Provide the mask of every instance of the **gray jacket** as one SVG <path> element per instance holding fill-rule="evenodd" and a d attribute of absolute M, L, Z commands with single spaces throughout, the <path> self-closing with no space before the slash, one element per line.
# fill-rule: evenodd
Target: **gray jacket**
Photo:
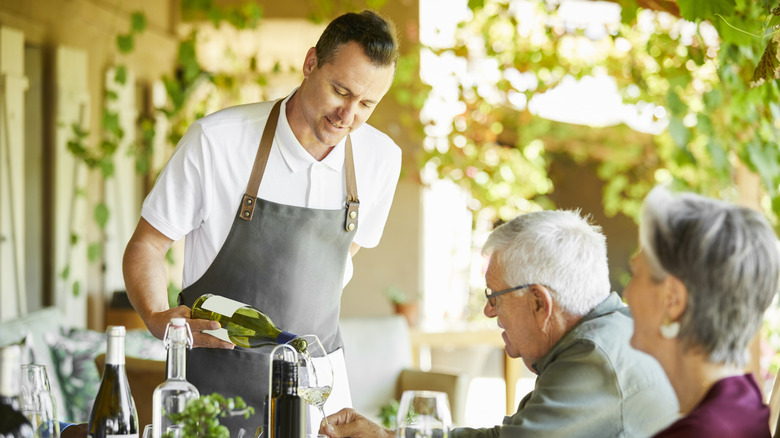
<path fill-rule="evenodd" d="M 548 353 L 532 366 L 538 374 L 534 390 L 520 401 L 516 414 L 505 417 L 502 425 L 487 429 L 458 428 L 451 434 L 455 438 L 500 438 L 539 437 L 547 438 L 574 437 L 608 438 L 613 437 L 649 437 L 677 419 L 678 405 L 676 397 L 661 366 L 650 356 L 633 349 L 629 344 L 633 329 L 633 322 L 627 308 L 616 293 L 612 293 L 554 345 Z"/>

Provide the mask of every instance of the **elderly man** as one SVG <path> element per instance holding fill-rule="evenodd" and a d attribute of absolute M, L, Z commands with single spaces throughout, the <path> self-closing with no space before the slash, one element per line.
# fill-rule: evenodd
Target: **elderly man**
<path fill-rule="evenodd" d="M 675 420 L 678 408 L 674 393 L 659 364 L 649 356 L 632 349 L 629 345 L 633 324 L 626 307 L 616 293 L 610 293 L 605 236 L 596 227 L 573 211 L 542 211 L 522 215 L 496 229 L 489 237 L 482 251 L 490 256 L 486 277 L 487 282 L 485 315 L 497 318 L 508 356 L 522 359 L 528 368 L 538 375 L 534 390 L 521 401 L 515 414 L 504 418 L 503 424 L 487 429 L 458 428 L 453 431 L 452 437 L 647 437 Z M 329 417 L 329 425 L 320 430 L 331 437 L 391 437 L 394 433 L 371 422 L 352 410 L 346 409 Z"/>

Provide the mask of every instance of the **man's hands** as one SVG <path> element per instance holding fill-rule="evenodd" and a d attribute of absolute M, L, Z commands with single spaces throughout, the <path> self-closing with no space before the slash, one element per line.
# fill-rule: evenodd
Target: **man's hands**
<path fill-rule="evenodd" d="M 324 434 L 332 438 L 348 437 L 359 438 L 390 438 L 394 437 L 394 432 L 383 427 L 369 420 L 355 411 L 354 409 L 346 408 L 337 413 L 327 417 L 328 424 L 326 427 L 324 421 L 321 425 L 319 433 Z"/>
<path fill-rule="evenodd" d="M 172 318 L 180 317 L 186 319 L 190 327 L 193 337 L 193 348 L 200 347 L 230 349 L 234 349 L 234 344 L 222 340 L 207 333 L 203 333 L 203 330 L 215 330 L 221 327 L 220 322 L 202 319 L 190 319 L 191 311 L 187 306 L 182 305 L 177 307 L 148 315 L 145 321 L 147 327 L 152 334 L 159 339 L 163 339 L 167 325 Z"/>

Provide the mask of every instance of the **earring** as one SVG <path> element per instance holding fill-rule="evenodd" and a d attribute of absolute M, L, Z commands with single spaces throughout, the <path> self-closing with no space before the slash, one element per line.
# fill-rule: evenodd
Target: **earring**
<path fill-rule="evenodd" d="M 677 337 L 679 333 L 680 329 L 680 323 L 676 321 L 672 322 L 667 316 L 664 323 L 660 327 L 660 331 L 662 335 L 665 339 L 673 339 Z"/>

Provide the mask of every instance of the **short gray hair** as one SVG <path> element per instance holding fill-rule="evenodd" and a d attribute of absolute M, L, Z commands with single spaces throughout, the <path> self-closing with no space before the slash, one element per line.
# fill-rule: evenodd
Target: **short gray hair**
<path fill-rule="evenodd" d="M 688 347 L 698 349 L 708 356 L 710 362 L 744 366 L 748 360 L 747 346 L 760 326 L 763 314 L 770 304 L 778 288 L 778 277 L 780 273 L 780 255 L 778 251 L 776 235 L 764 217 L 757 211 L 690 193 L 673 194 L 660 185 L 649 193 L 643 203 L 639 230 L 640 242 L 648 260 L 653 281 L 661 281 L 669 275 L 675 276 L 686 286 L 688 293 L 687 306 L 680 321 L 681 326 L 678 338 Z"/>
<path fill-rule="evenodd" d="M 534 212 L 521 215 L 495 229 L 489 236 L 483 247 L 483 254 L 495 254 L 504 267 L 504 279 L 511 287 L 527 283 L 542 284 L 552 289 L 553 298 L 564 311 L 581 316 L 586 315 L 609 295 L 610 289 L 606 244 L 606 239 L 599 226 L 593 225 L 577 211 L 556 210 Z"/>

